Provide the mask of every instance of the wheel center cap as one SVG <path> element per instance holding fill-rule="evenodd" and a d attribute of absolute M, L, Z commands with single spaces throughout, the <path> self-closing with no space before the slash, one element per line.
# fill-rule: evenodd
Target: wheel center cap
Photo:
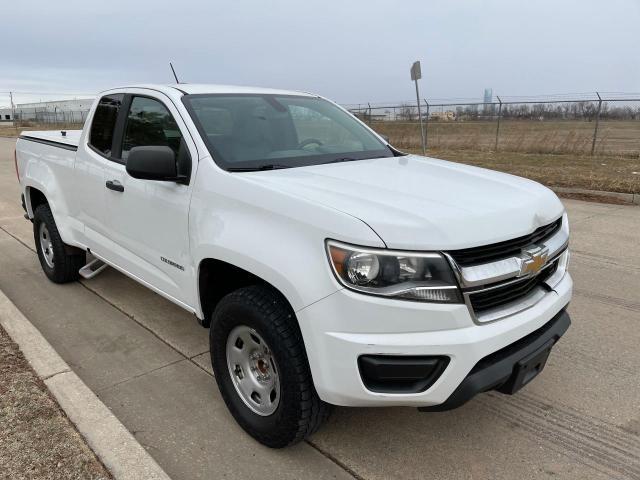
<path fill-rule="evenodd" d="M 257 366 L 259 370 L 262 374 L 266 374 L 268 371 L 268 366 L 266 362 L 262 359 L 259 359 L 257 363 Z"/>

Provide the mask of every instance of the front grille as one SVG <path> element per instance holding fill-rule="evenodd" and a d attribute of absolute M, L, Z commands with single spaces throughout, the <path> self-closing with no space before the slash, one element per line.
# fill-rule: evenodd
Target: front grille
<path fill-rule="evenodd" d="M 473 309 L 476 314 L 497 307 L 513 302 L 525 297 L 552 275 L 556 271 L 558 264 L 558 260 L 556 260 L 540 271 L 538 275 L 532 278 L 528 278 L 518 281 L 508 283 L 503 286 L 487 290 L 479 291 L 475 293 L 470 292 L 469 297 L 469 301 Z"/>
<path fill-rule="evenodd" d="M 496 260 L 520 255 L 522 249 L 532 244 L 542 242 L 555 234 L 560 229 L 562 220 L 560 217 L 557 221 L 537 229 L 530 234 L 510 240 L 483 246 L 457 250 L 448 252 L 458 265 L 462 267 L 491 262 Z"/>

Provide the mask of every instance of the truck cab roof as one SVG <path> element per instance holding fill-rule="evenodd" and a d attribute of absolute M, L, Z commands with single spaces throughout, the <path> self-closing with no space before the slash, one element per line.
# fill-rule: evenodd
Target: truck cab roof
<path fill-rule="evenodd" d="M 99 96 L 117 90 L 138 89 L 148 89 L 162 92 L 170 96 L 174 96 L 178 92 L 185 94 L 260 94 L 283 95 L 312 96 L 316 96 L 310 93 L 290 90 L 277 89 L 249 86 L 224 85 L 212 84 L 195 84 L 182 83 L 178 84 L 142 84 L 119 87 L 100 93 Z"/>

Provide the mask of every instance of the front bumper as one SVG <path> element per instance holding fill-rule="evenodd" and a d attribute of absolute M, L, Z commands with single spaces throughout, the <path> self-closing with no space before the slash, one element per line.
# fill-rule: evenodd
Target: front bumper
<path fill-rule="evenodd" d="M 544 326 L 510 345 L 481 359 L 453 393 L 443 404 L 427 407 L 419 407 L 420 411 L 444 411 L 456 408 L 462 405 L 479 393 L 491 390 L 498 390 L 504 393 L 513 393 L 513 387 L 520 387 L 516 382 L 516 369 L 519 362 L 526 358 L 554 345 L 570 326 L 570 318 L 566 310 L 562 310 Z"/>
<path fill-rule="evenodd" d="M 504 319 L 484 325 L 474 324 L 466 305 L 433 304 L 387 299 L 364 295 L 347 290 L 341 290 L 297 312 L 316 389 L 323 400 L 336 405 L 349 406 L 404 406 L 427 407 L 445 404 L 442 409 L 454 403 L 452 399 L 462 398 L 457 392 L 476 364 L 489 355 L 511 345 L 547 324 L 563 310 L 571 298 L 572 281 L 568 272 L 554 289 L 534 306 Z M 374 392 L 366 388 L 358 367 L 358 358 L 364 355 L 429 356 L 446 356 L 450 360 L 444 371 L 432 385 L 424 391 L 413 393 Z M 474 393 L 490 387 L 483 382 L 482 388 L 463 387 Z"/>

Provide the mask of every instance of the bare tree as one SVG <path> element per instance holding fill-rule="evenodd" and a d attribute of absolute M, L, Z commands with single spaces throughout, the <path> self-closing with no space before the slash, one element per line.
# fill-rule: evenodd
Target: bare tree
<path fill-rule="evenodd" d="M 402 104 L 400 107 L 400 112 L 398 116 L 402 119 L 408 121 L 413 121 L 417 119 L 417 114 L 414 106 L 407 104 Z"/>

